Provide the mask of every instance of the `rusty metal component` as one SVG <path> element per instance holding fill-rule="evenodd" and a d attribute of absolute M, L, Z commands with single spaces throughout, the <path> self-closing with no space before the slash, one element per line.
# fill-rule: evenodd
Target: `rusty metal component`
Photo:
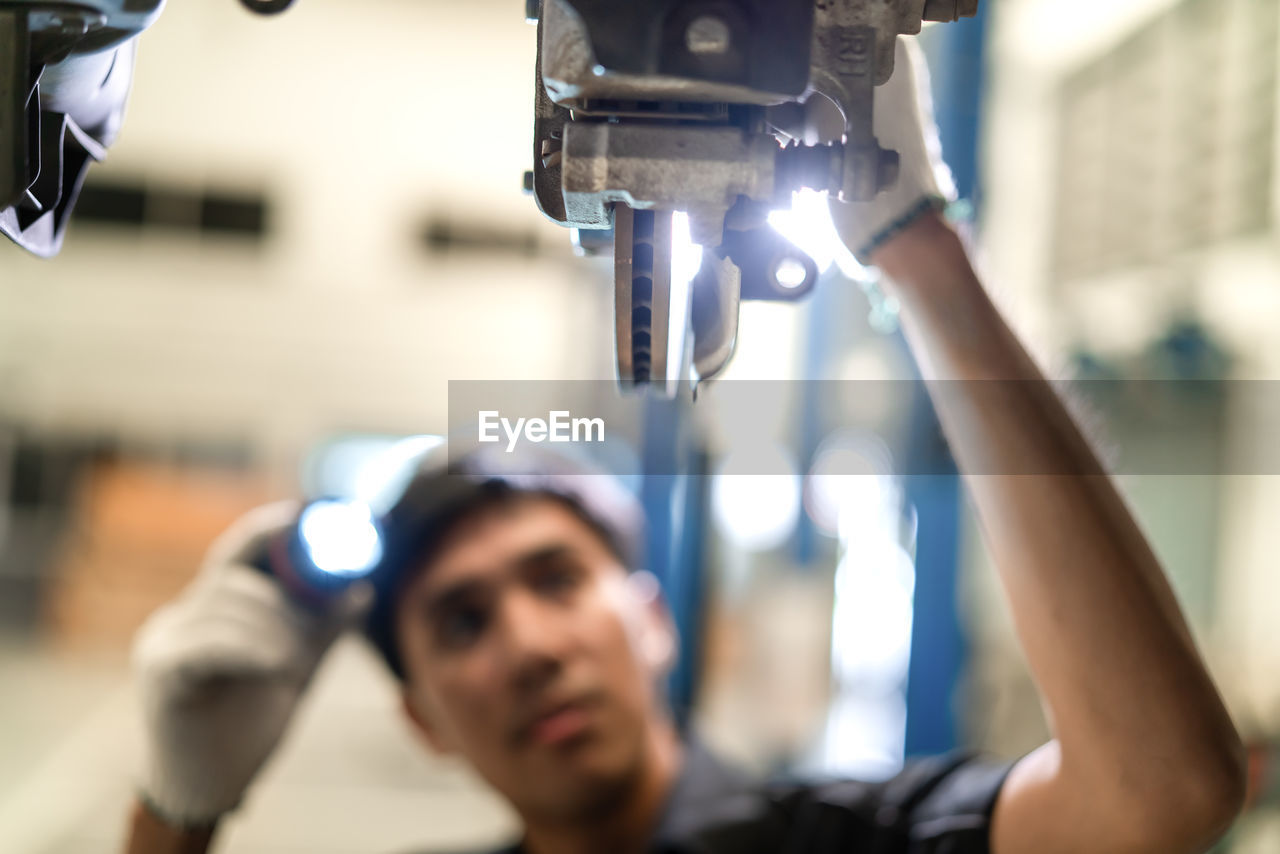
<path fill-rule="evenodd" d="M 644 210 L 688 211 L 693 239 L 718 259 L 721 269 L 702 271 L 693 292 L 694 371 L 702 377 L 718 372 L 732 351 L 738 302 L 744 298 L 790 299 L 813 284 L 813 267 L 783 253 L 744 252 L 740 234 L 735 252 L 729 252 L 725 217 L 742 206 L 784 207 L 794 191 L 808 186 L 847 201 L 868 201 L 897 181 L 898 154 L 880 147 L 872 126 L 874 90 L 893 74 L 896 37 L 919 32 L 923 20 L 954 20 L 977 12 L 977 0 L 654 0 L 650 3 L 620 4 L 613 0 L 541 0 L 537 10 L 539 22 L 533 191 L 542 210 L 555 221 L 579 229 L 606 229 L 620 216 L 630 229 Z M 633 287 L 632 240 L 619 228 L 615 243 L 619 316 L 619 375 L 627 385 L 646 375 L 624 339 L 622 318 Z M 803 112 L 800 104 L 817 93 L 834 102 L 845 129 L 837 143 L 805 146 L 789 128 Z M 669 374 L 649 367 L 648 378 L 669 387 Z M 785 288 L 782 275 L 800 279 L 801 288 Z M 627 334 L 654 334 L 639 331 L 628 321 Z"/>
<path fill-rule="evenodd" d="M 746 134 L 737 128 L 588 122 L 571 122 L 565 129 L 561 168 L 564 205 L 570 221 L 580 223 L 608 223 L 608 209 L 619 203 L 633 208 L 717 212 L 721 218 L 740 196 L 758 200 L 773 200 L 776 194 L 775 165 L 780 150 L 774 137 L 766 134 Z"/>

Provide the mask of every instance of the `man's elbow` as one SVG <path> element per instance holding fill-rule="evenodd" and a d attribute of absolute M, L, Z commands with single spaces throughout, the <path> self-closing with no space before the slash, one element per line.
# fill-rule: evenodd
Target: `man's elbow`
<path fill-rule="evenodd" d="M 1159 787 L 1162 796 L 1148 800 L 1134 814 L 1138 819 L 1130 829 L 1141 836 L 1141 841 L 1128 850 L 1147 852 L 1202 852 L 1227 832 L 1245 805 L 1247 772 L 1244 747 L 1233 734 L 1219 745 L 1195 758 L 1179 765 L 1172 778 Z"/>
<path fill-rule="evenodd" d="M 1195 787 L 1195 793 L 1186 806 L 1191 813 L 1204 824 L 1208 838 L 1215 840 L 1224 834 L 1234 822 L 1244 807 L 1247 795 L 1247 761 L 1245 748 L 1234 732 L 1229 739 L 1202 762 L 1197 774 L 1200 785 Z"/>

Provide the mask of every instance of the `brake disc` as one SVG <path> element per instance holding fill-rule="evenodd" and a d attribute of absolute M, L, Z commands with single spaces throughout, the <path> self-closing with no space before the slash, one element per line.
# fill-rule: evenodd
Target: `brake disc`
<path fill-rule="evenodd" d="M 672 211 L 636 210 L 620 204 L 615 207 L 615 310 L 617 365 L 620 383 L 625 387 L 651 387 L 668 397 L 674 394 L 683 360 L 687 313 L 678 311 L 672 318 Z M 677 321 L 680 329 L 673 329 L 673 319 Z"/>

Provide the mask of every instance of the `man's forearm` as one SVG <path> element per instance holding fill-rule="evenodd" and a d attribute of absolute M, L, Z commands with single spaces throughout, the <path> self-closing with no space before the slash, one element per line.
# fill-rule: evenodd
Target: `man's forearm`
<path fill-rule="evenodd" d="M 1047 709 L 1056 742 L 1043 766 L 1088 795 L 1090 786 L 1137 827 L 1159 820 L 1172 827 L 1218 810 L 1226 814 L 1240 787 L 1239 739 L 1196 650 L 1175 599 L 1146 540 L 1074 422 L 982 289 L 957 235 L 937 216 L 927 215 L 883 246 L 874 257 L 903 307 L 903 327 L 927 381 L 951 447 L 966 481 L 1013 612 L 1016 628 Z"/>
<path fill-rule="evenodd" d="M 196 830 L 182 830 L 164 823 L 140 802 L 135 802 L 130 817 L 128 840 L 124 854 L 205 854 L 209 849 L 215 828 Z"/>

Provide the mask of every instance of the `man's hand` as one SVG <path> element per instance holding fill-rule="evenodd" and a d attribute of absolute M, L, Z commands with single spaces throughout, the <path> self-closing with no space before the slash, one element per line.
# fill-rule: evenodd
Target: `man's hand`
<path fill-rule="evenodd" d="M 1243 797 L 1243 753 L 1237 733 L 1203 665 L 1162 570 L 1127 507 L 1063 405 L 986 295 L 958 236 L 927 203 L 933 189 L 917 183 L 864 205 L 834 206 L 835 222 L 852 250 L 866 252 L 887 277 L 886 287 L 902 306 L 903 327 L 968 487 L 1053 732 L 1053 740 L 1021 760 L 1010 773 L 995 806 L 991 835 L 995 854 L 1120 854 L 1202 852 L 1233 820 Z M 916 86 L 886 86 L 877 91 L 877 128 L 918 129 L 920 140 L 881 136 L 885 145 L 901 151 L 904 176 L 937 174 L 926 140 L 936 137 L 926 103 L 912 97 Z M 896 75 L 912 69 L 912 53 L 900 49 Z"/>
<path fill-rule="evenodd" d="M 933 117 L 928 71 L 918 44 L 914 39 L 898 37 L 895 50 L 894 72 L 889 81 L 875 89 L 873 128 L 880 145 L 899 154 L 899 176 L 894 185 L 869 202 L 841 203 L 833 198 L 830 207 L 837 230 L 850 250 L 865 264 L 875 249 L 925 210 L 942 208 L 956 199 L 956 191 L 950 170 L 942 160 L 940 138 Z M 833 103 L 824 97 L 815 95 L 806 106 L 808 132 L 816 143 L 837 140 L 844 133 L 844 119 Z"/>
<path fill-rule="evenodd" d="M 242 518 L 211 547 L 199 576 L 180 597 L 151 616 L 135 638 L 134 661 L 145 719 L 148 751 L 139 793 L 145 807 L 136 814 L 130 852 L 204 850 L 192 840 L 207 839 L 218 818 L 235 807 L 281 737 L 306 686 L 328 646 L 365 606 L 358 590 L 323 607 L 297 602 L 272 578 L 245 563 L 267 538 L 276 535 L 295 522 L 298 508 L 292 501 L 259 508 Z M 183 842 L 191 847 L 163 848 L 147 839 Z"/>

